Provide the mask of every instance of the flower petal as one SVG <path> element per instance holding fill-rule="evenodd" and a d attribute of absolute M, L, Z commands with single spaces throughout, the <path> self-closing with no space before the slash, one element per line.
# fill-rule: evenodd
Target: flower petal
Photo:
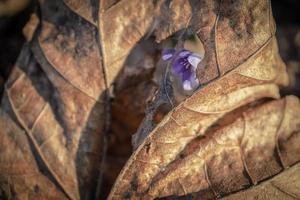
<path fill-rule="evenodd" d="M 184 49 L 180 51 L 178 55 L 178 56 L 183 58 L 188 56 L 192 53 L 191 52 L 185 49 Z"/>
<path fill-rule="evenodd" d="M 182 65 L 181 65 L 178 63 L 174 63 L 172 66 L 172 73 L 175 75 L 180 75 L 178 74 L 182 73 L 183 70 Z"/>
<path fill-rule="evenodd" d="M 171 59 L 174 55 L 176 51 L 175 49 L 171 48 L 169 49 L 165 49 L 162 53 L 162 58 L 163 60 L 167 60 Z"/>
<path fill-rule="evenodd" d="M 191 80 L 189 79 L 193 78 L 193 70 L 192 72 L 191 68 L 187 69 L 182 72 L 182 81 L 184 82 L 186 80 Z"/>
<path fill-rule="evenodd" d="M 196 78 L 193 78 L 183 81 L 183 89 L 187 91 L 193 90 L 197 88 L 199 85 L 199 80 Z"/>
<path fill-rule="evenodd" d="M 194 89 L 198 87 L 199 85 L 199 80 L 196 78 L 194 78 L 190 80 L 191 82 L 192 88 Z"/>
<path fill-rule="evenodd" d="M 183 89 L 188 91 L 196 89 L 199 85 L 199 82 L 196 76 L 196 72 L 197 66 L 202 59 L 203 58 L 199 55 L 188 50 L 184 49 L 177 53 L 176 53 L 175 49 L 165 49 L 163 53 L 163 59 L 166 60 L 173 58 L 172 67 L 171 69 L 173 74 L 179 76 L 182 82 Z"/>
<path fill-rule="evenodd" d="M 185 69 L 184 63 L 186 62 L 184 58 L 179 58 L 175 60 L 172 65 L 172 72 L 176 75 L 178 75 L 184 71 Z"/>
<path fill-rule="evenodd" d="M 193 89 L 192 86 L 191 82 L 189 81 L 191 80 L 185 80 L 183 83 L 183 89 L 187 91 L 189 91 Z"/>
<path fill-rule="evenodd" d="M 199 54 L 194 53 L 190 55 L 189 55 L 187 59 L 190 64 L 195 68 L 197 68 L 198 65 L 202 59 Z"/>

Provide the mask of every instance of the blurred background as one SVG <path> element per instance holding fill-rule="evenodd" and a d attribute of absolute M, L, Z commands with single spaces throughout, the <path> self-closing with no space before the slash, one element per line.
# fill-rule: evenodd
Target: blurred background
<path fill-rule="evenodd" d="M 289 86 L 282 89 L 282 94 L 292 94 L 300 96 L 300 0 L 273 0 L 272 3 L 273 13 L 277 26 L 277 37 L 279 46 L 280 54 L 287 66 L 287 70 L 289 74 L 290 82 Z"/>
<path fill-rule="evenodd" d="M 131 144 L 131 137 L 136 131 L 143 118 L 147 100 L 149 99 L 156 88 L 155 84 L 152 80 L 155 64 L 159 60 L 160 54 L 160 48 L 154 43 L 154 39 L 152 38 L 142 42 L 135 51 L 140 59 L 133 58 L 133 63 L 129 57 L 127 65 L 131 67 L 124 67 L 122 75 L 116 80 L 114 97 L 112 100 L 112 118 L 108 135 L 108 148 L 103 180 L 103 199 L 107 195 L 116 177 L 130 155 L 132 151 Z M 277 24 L 277 37 L 281 56 L 287 66 L 290 82 L 288 87 L 282 88 L 281 93 L 284 95 L 291 94 L 300 96 L 300 0 L 272 0 L 273 14 Z M 25 41 L 22 30 L 34 9 L 34 2 L 27 0 L 0 0 L 0 98 L 3 93 L 4 85 Z M 159 121 L 166 111 L 162 110 L 156 115 L 156 120 Z M 132 66 L 137 67 L 133 70 Z"/>

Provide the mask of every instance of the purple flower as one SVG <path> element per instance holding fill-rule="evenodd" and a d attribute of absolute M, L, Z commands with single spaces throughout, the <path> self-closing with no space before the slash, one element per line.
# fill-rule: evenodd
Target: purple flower
<path fill-rule="evenodd" d="M 196 72 L 197 66 L 202 59 L 201 56 L 185 49 L 181 50 L 177 54 L 175 49 L 167 49 L 163 51 L 162 55 L 162 59 L 164 60 L 168 60 L 172 59 L 172 73 L 180 78 L 182 83 L 183 89 L 188 91 L 193 90 L 198 87 L 199 83 L 199 82 L 196 76 Z"/>

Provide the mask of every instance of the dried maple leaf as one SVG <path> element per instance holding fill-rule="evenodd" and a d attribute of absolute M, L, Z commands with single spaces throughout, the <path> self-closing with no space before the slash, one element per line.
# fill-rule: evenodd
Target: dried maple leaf
<path fill-rule="evenodd" d="M 197 91 L 174 109 L 164 118 L 148 136 L 133 154 L 121 172 L 110 194 L 109 199 L 130 199 L 179 198 L 213 199 L 223 197 L 248 188 L 257 185 L 253 190 L 264 190 L 273 180 L 267 180 L 280 173 L 277 178 L 285 180 L 290 173 L 300 173 L 297 164 L 300 160 L 299 154 L 300 110 L 299 100 L 292 96 L 277 100 L 271 100 L 280 98 L 278 91 L 278 86 L 287 84 L 287 73 L 278 53 L 276 40 L 274 36 L 275 28 L 269 1 L 192 1 L 186 1 L 174 0 L 168 8 L 174 15 L 165 17 L 156 32 L 157 40 L 160 41 L 184 26 L 188 20 L 190 30 L 197 33 L 205 48 L 205 58 L 198 66 L 198 78 L 204 87 Z M 277 189 L 289 196 L 300 198 L 296 191 L 295 187 L 291 187 L 292 193 L 281 185 L 277 185 Z M 251 197 L 252 189 L 236 194 L 246 195 L 243 197 Z M 190 9 L 186 9 L 187 12 L 179 12 L 179 8 L 187 8 L 190 3 Z M 288 167 L 294 165 L 293 170 L 286 171 Z M 271 189 L 263 193 L 269 194 Z M 182 16 L 190 16 L 188 19 Z"/>

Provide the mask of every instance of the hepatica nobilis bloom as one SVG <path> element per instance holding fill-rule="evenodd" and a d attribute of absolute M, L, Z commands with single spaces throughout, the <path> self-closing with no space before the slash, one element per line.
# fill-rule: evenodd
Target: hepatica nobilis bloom
<path fill-rule="evenodd" d="M 203 58 L 198 54 L 185 49 L 182 50 L 178 52 L 177 53 L 175 49 L 167 49 L 163 51 L 162 55 L 162 59 L 165 60 L 172 60 L 171 66 L 171 70 L 174 75 L 179 77 L 182 83 L 183 89 L 187 91 L 190 91 L 196 89 L 199 85 L 199 81 L 196 76 L 196 72 L 197 66 L 199 63 Z"/>

